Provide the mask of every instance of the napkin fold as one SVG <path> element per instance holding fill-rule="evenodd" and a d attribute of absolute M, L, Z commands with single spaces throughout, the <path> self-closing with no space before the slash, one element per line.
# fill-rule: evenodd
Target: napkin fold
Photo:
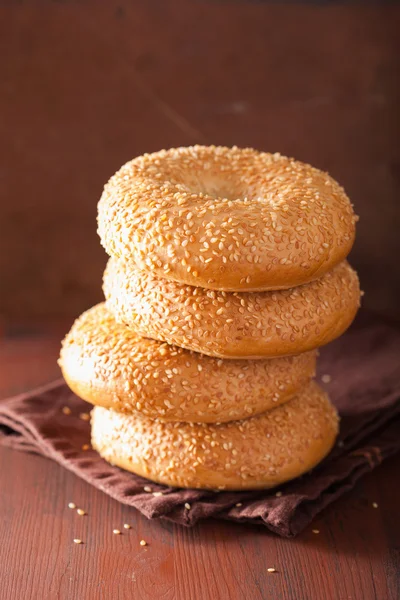
<path fill-rule="evenodd" d="M 354 486 L 358 479 L 376 467 L 387 457 L 400 450 L 400 329 L 363 312 L 345 335 L 320 351 L 318 380 L 327 390 L 341 417 L 341 430 L 339 439 L 329 456 L 311 472 L 276 489 L 252 492 L 215 492 L 170 488 L 156 484 L 108 464 L 91 449 L 85 451 L 81 448 L 90 442 L 90 424 L 81 418 L 81 414 L 89 412 L 90 406 L 69 391 L 62 379 L 35 390 L 0 402 L 0 443 L 22 451 L 38 453 L 54 460 L 91 484 L 121 502 L 134 507 L 148 518 L 163 518 L 189 527 L 202 519 L 210 517 L 263 525 L 280 536 L 291 537 L 303 530 L 322 509 Z M 63 407 L 68 407 L 72 413 L 64 414 Z M 184 503 L 189 503 L 191 507 L 188 511 Z"/>

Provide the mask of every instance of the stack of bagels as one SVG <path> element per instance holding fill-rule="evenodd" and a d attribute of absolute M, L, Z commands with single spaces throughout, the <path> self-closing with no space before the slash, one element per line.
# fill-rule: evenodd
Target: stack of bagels
<path fill-rule="evenodd" d="M 314 381 L 317 349 L 343 333 L 351 323 L 359 307 L 360 291 L 357 275 L 345 260 L 354 242 L 356 218 L 344 190 L 327 174 L 293 159 L 248 149 L 196 146 L 167 150 L 138 157 L 122 167 L 106 185 L 98 207 L 98 231 L 103 245 L 110 257 L 104 275 L 105 302 L 93 307 L 79 317 L 63 342 L 60 363 L 66 382 L 77 395 L 96 406 L 91 412 L 92 446 L 109 462 L 159 483 L 181 487 L 240 490 L 272 487 L 304 473 L 320 462 L 333 446 L 338 430 L 338 417 L 325 392 Z"/>

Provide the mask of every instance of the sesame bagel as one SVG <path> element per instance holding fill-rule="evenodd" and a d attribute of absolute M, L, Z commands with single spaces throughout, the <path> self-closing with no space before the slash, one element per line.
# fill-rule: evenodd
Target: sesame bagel
<path fill-rule="evenodd" d="M 316 353 L 312 352 L 293 357 L 259 361 L 224 361 L 205 356 L 139 336 L 133 331 L 117 323 L 104 304 L 99 304 L 81 315 L 76 321 L 64 340 L 59 361 L 66 382 L 77 395 L 90 403 L 128 413 L 140 413 L 148 417 L 172 421 L 223 422 L 258 414 L 287 401 L 306 385 L 315 372 Z"/>
<path fill-rule="evenodd" d="M 183 285 L 160 278 L 149 272 L 139 271 L 118 260 L 110 259 L 104 275 L 104 289 L 107 305 L 118 321 L 132 327 L 137 333 L 205 354 L 225 358 L 262 358 L 296 354 L 322 346 L 342 334 L 352 322 L 359 306 L 360 292 L 357 275 L 347 262 L 342 263 L 316 281 L 292 289 L 272 292 L 223 292 Z"/>
<path fill-rule="evenodd" d="M 171 149 L 141 156 L 125 164 L 107 183 L 98 206 L 98 231 L 103 245 L 110 256 L 127 259 L 141 269 L 167 279 L 204 288 L 228 291 L 254 291 L 292 288 L 318 278 L 347 257 L 354 240 L 356 219 L 349 200 L 342 187 L 327 174 L 311 166 L 277 154 L 270 154 L 254 150 L 211 146 L 194 146 Z"/>
<path fill-rule="evenodd" d="M 168 423 L 132 415 L 126 415 L 99 407 L 92 409 L 92 446 L 109 462 L 122 468 L 162 484 L 181 487 L 234 490 L 270 488 L 301 475 L 312 468 L 323 459 L 333 446 L 338 430 L 338 417 L 326 394 L 313 382 L 296 397 L 288 402 L 261 415 L 244 420 L 217 425 L 185 423 Z"/>

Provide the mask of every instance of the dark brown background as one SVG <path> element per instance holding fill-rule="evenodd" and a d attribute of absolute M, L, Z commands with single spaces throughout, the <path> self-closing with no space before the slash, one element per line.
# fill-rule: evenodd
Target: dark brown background
<path fill-rule="evenodd" d="M 106 258 L 96 237 L 96 204 L 105 181 L 123 162 L 140 153 L 176 145 L 204 143 L 249 145 L 292 155 L 327 170 L 344 184 L 361 217 L 352 261 L 360 271 L 367 307 L 397 316 L 399 236 L 399 108 L 398 49 L 400 5 L 293 4 L 246 2 L 165 1 L 60 1 L 20 0 L 0 3 L 0 287 L 0 315 L 7 321 L 70 318 L 101 298 L 100 281 Z"/>

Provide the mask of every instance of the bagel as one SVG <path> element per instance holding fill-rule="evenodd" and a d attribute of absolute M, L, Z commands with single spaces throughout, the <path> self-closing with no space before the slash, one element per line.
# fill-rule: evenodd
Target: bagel
<path fill-rule="evenodd" d="M 124 323 L 141 335 L 153 338 L 205 354 L 225 358 L 250 358 L 255 359 L 297 354 L 322 346 L 342 334 L 352 322 L 359 306 L 360 292 L 357 275 L 347 262 L 342 263 L 316 281 L 292 289 L 272 292 L 222 292 L 187 286 L 159 278 L 149 272 L 139 271 L 118 260 L 110 259 L 104 275 L 104 290 L 107 305 L 119 322 Z"/>
<path fill-rule="evenodd" d="M 244 418 L 263 412 L 290 399 L 315 375 L 316 352 L 312 352 L 293 357 L 259 361 L 224 361 L 208 357 L 149 339 L 141 338 L 133 331 L 116 322 L 103 303 L 90 309 L 79 317 L 63 341 L 59 363 L 66 381 L 73 392 L 90 403 L 128 413 L 140 413 L 148 417 L 172 421 L 221 422 Z"/>
<path fill-rule="evenodd" d="M 98 205 L 98 231 L 103 245 L 110 256 L 127 259 L 141 269 L 170 280 L 203 288 L 227 291 L 255 291 L 291 288 L 317 279 L 346 258 L 354 242 L 356 218 L 349 200 L 342 187 L 327 174 L 311 166 L 280 155 L 245 149 L 209 146 L 194 146 L 166 150 L 138 157 L 124 165 L 107 183 Z"/>
<path fill-rule="evenodd" d="M 167 423 L 140 416 L 126 415 L 100 407 L 95 407 L 91 412 L 92 445 L 108 462 L 144 477 L 169 486 L 197 488 L 235 490 L 270 488 L 301 475 L 312 468 L 323 459 L 333 446 L 338 430 L 338 417 L 326 394 L 313 381 L 299 395 L 288 402 L 261 415 L 244 420 L 217 425 L 185 423 Z"/>

